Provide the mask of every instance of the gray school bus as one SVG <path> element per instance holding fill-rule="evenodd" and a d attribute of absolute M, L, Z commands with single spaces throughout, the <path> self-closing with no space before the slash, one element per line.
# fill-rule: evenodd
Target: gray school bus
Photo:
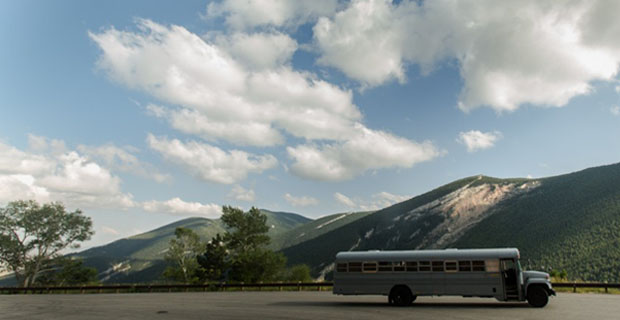
<path fill-rule="evenodd" d="M 486 297 L 495 298 L 500 301 L 527 301 L 532 307 L 544 307 L 548 302 L 550 295 L 555 295 L 547 273 L 534 271 L 523 271 L 519 262 L 520 254 L 517 248 L 500 248 L 496 249 L 456 249 L 434 250 L 388 251 L 341 252 L 337 254 L 335 264 L 333 293 L 343 295 L 388 295 L 388 303 L 401 306 L 410 305 L 418 296 L 449 295 L 468 297 Z"/>

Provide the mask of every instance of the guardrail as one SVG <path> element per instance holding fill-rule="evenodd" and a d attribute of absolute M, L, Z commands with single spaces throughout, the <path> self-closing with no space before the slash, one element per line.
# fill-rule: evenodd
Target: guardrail
<path fill-rule="evenodd" d="M 241 291 L 248 289 L 252 289 L 260 291 L 264 288 L 275 289 L 281 291 L 287 288 L 299 291 L 310 288 L 322 291 L 333 286 L 333 282 L 277 282 L 273 283 L 254 283 L 250 284 L 238 283 L 218 283 L 196 284 L 181 284 L 123 285 L 74 286 L 25 287 L 0 287 L 0 294 L 39 294 L 59 292 L 64 293 L 102 293 L 107 292 L 120 293 L 121 291 L 128 292 L 155 292 L 189 291 L 225 291 L 228 289 L 237 289 Z M 613 288 L 620 289 L 620 283 L 611 283 L 591 282 L 589 283 L 565 282 L 559 283 L 552 283 L 553 287 L 558 288 L 572 288 L 574 293 L 579 288 L 604 288 L 607 294 L 609 288 Z"/>
<path fill-rule="evenodd" d="M 281 292 L 284 288 L 292 288 L 301 291 L 306 288 L 312 288 L 322 292 L 326 286 L 330 288 L 333 286 L 333 282 L 275 282 L 273 283 L 254 283 L 250 284 L 240 283 L 218 283 L 196 284 L 169 284 L 137 285 L 132 284 L 126 285 L 106 285 L 84 286 L 57 286 L 35 287 L 0 287 L 0 294 L 16 294 L 20 293 L 25 294 L 30 293 L 35 294 L 52 293 L 56 292 L 67 293 L 98 293 L 110 292 L 119 293 L 122 291 L 137 292 L 161 292 L 184 291 L 225 291 L 228 289 L 237 289 L 241 291 L 248 289 L 252 289 L 260 291 L 264 288 L 276 289 Z"/>
<path fill-rule="evenodd" d="M 552 286 L 556 288 L 572 288 L 573 292 L 577 292 L 577 288 L 604 288 L 607 294 L 609 289 L 610 288 L 620 289 L 620 283 L 607 283 L 595 282 L 585 283 L 571 282 L 573 283 L 567 282 L 563 282 L 559 283 L 552 283 Z"/>

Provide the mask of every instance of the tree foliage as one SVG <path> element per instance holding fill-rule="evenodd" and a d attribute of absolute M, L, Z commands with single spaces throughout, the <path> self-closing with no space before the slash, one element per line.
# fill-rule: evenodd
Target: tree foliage
<path fill-rule="evenodd" d="M 190 229 L 181 227 L 175 229 L 175 238 L 170 241 L 170 245 L 168 250 L 166 253 L 165 258 L 171 265 L 164 272 L 164 277 L 175 281 L 179 281 L 185 283 L 194 283 L 198 281 L 197 271 L 199 267 L 197 260 L 197 256 L 203 251 L 204 245 L 200 240 L 199 236 L 195 232 Z"/>
<path fill-rule="evenodd" d="M 201 267 L 201 276 L 204 280 L 215 281 L 221 280 L 228 268 L 228 249 L 227 251 L 222 235 L 218 234 L 207 243 L 205 253 L 197 257 L 197 261 Z"/>
<path fill-rule="evenodd" d="M 59 257 L 52 262 L 46 269 L 42 271 L 40 276 L 36 278 L 35 285 L 48 286 L 52 285 L 59 286 L 84 285 L 98 284 L 97 271 L 95 268 L 83 266 L 83 260 L 63 257 Z"/>
<path fill-rule="evenodd" d="M 267 217 L 259 209 L 252 207 L 248 212 L 228 206 L 224 206 L 221 219 L 227 229 L 226 233 L 222 236 L 218 234 L 207 246 L 206 251 L 198 260 L 203 269 L 206 280 L 221 280 L 225 274 L 229 280 L 251 283 L 274 280 L 278 277 L 286 264 L 286 258 L 280 253 L 276 253 L 266 248 L 270 241 L 268 234 L 269 228 L 266 223 Z"/>
<path fill-rule="evenodd" d="M 60 256 L 62 251 L 67 248 L 78 248 L 80 242 L 90 239 L 93 233 L 91 219 L 82 215 L 79 209 L 72 212 L 67 212 L 64 206 L 59 201 L 41 205 L 34 200 L 9 202 L 6 207 L 0 209 L 0 261 L 8 271 L 14 272 L 19 284 L 23 286 L 29 286 L 35 283 L 41 271 L 52 263 L 54 259 Z"/>

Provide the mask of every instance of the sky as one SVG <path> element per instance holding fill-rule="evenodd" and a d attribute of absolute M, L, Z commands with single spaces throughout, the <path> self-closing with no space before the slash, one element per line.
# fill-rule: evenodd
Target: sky
<path fill-rule="evenodd" d="M 19 199 L 34 199 L 42 203 L 59 200 L 70 210 L 80 209 L 93 220 L 95 234 L 83 247 L 100 245 L 188 217 L 219 218 L 222 205 L 293 212 L 312 218 L 340 212 L 376 210 L 423 193 L 458 179 L 479 174 L 503 178 L 520 177 L 538 178 L 577 171 L 589 167 L 620 162 L 620 26 L 618 1 L 449 1 L 325 0 L 291 1 L 266 0 L 182 1 L 14 1 L 0 1 L 0 206 Z"/>

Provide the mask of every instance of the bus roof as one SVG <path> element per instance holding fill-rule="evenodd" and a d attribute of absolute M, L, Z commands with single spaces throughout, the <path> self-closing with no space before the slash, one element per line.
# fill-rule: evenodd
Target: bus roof
<path fill-rule="evenodd" d="M 500 258 L 519 258 L 519 250 L 516 248 L 493 248 L 491 249 L 455 249 L 433 250 L 414 250 L 392 251 L 381 251 L 377 250 L 371 251 L 359 251 L 339 252 L 336 256 L 336 261 L 368 261 L 391 260 L 420 260 L 424 259 L 433 260 L 439 259 L 446 260 L 466 260 Z"/>

